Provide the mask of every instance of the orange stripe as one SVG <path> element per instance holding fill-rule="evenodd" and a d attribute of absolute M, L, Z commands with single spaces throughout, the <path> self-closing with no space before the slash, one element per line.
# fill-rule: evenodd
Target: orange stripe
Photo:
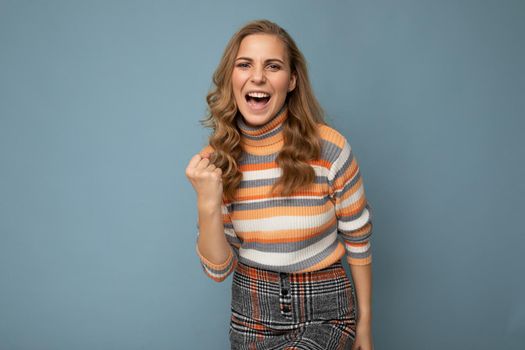
<path fill-rule="evenodd" d="M 331 254 L 325 258 L 325 259 L 318 263 L 306 269 L 299 271 L 302 272 L 309 272 L 313 271 L 320 270 L 331 265 L 335 262 L 339 260 L 346 254 L 346 250 L 341 242 L 338 242 L 337 247 L 332 254 Z"/>

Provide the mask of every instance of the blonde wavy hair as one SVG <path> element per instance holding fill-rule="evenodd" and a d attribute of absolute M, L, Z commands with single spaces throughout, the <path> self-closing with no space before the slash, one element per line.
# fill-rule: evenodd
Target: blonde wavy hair
<path fill-rule="evenodd" d="M 275 160 L 278 165 L 282 170 L 282 175 L 271 188 L 272 195 L 278 188 L 281 195 L 289 195 L 295 191 L 314 182 L 316 173 L 308 161 L 320 159 L 321 145 L 317 123 L 326 124 L 324 117 L 324 112 L 313 92 L 308 75 L 306 60 L 294 41 L 291 37 L 282 27 L 266 19 L 250 21 L 237 31 L 228 42 L 218 66 L 213 75 L 213 86 L 206 98 L 208 106 L 206 118 L 199 121 L 202 125 L 214 129 L 209 138 L 209 145 L 215 150 L 210 158 L 211 162 L 222 170 L 223 192 L 223 198 L 228 202 L 233 201 L 235 192 L 241 182 L 242 174 L 239 169 L 238 164 L 242 151 L 240 142 L 241 138 L 235 119 L 239 112 L 234 98 L 231 79 L 235 60 L 242 40 L 248 35 L 257 34 L 264 34 L 275 35 L 284 43 L 291 72 L 296 75 L 296 88 L 287 94 L 285 103 L 288 103 L 288 116 L 283 125 L 283 146 Z"/>

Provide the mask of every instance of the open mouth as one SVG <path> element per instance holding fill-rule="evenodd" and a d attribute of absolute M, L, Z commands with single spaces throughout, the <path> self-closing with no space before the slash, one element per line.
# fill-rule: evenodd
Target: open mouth
<path fill-rule="evenodd" d="M 245 95 L 245 97 L 247 103 L 251 108 L 255 110 L 259 110 L 265 108 L 271 98 L 271 95 L 267 93 L 261 92 L 251 92 Z"/>

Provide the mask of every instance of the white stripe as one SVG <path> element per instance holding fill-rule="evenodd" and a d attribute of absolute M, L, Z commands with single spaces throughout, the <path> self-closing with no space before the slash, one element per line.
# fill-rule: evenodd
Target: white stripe
<path fill-rule="evenodd" d="M 229 236 L 232 237 L 237 237 L 237 236 L 232 228 L 226 228 L 225 226 L 224 231 L 224 233 Z M 223 203 L 221 206 L 222 210 L 222 214 L 224 215 L 228 214 L 229 216 L 229 213 L 226 206 Z"/>
<path fill-rule="evenodd" d="M 244 171 L 242 173 L 243 177 L 242 178 L 243 181 L 253 180 L 266 179 L 271 179 L 280 177 L 282 172 L 281 168 L 277 167 L 278 168 L 266 169 L 262 170 Z"/>
<path fill-rule="evenodd" d="M 210 270 L 210 268 L 200 257 L 200 252 L 198 246 L 196 243 L 195 248 L 201 264 L 204 268 L 208 274 L 212 275 L 212 276 L 217 278 L 221 278 L 228 274 L 229 270 L 229 269 L 224 273 L 223 274 L 219 274 L 214 272 Z M 231 267 L 232 262 L 229 262 L 231 263 L 227 266 L 230 267 Z M 232 258 L 235 259 L 235 256 Z"/>
<path fill-rule="evenodd" d="M 334 162 L 331 169 L 330 168 L 329 177 L 330 181 L 333 181 L 337 173 L 343 166 L 350 155 L 351 149 L 350 145 L 345 139 L 345 142 L 341 151 L 338 157 Z"/>
<path fill-rule="evenodd" d="M 227 272 L 222 274 L 218 274 L 213 272 L 204 264 L 203 265 L 205 269 L 206 269 L 207 273 L 214 277 L 219 278 L 221 278 L 225 276 L 226 274 L 227 276 Z"/>
<path fill-rule="evenodd" d="M 338 220 L 338 229 L 343 232 L 346 231 L 346 232 L 351 231 L 358 229 L 362 227 L 369 221 L 369 216 L 370 218 L 369 212 L 367 208 L 365 208 L 362 213 L 362 215 L 354 220 L 346 222 L 344 222 L 340 220 Z"/>
<path fill-rule="evenodd" d="M 319 215 L 299 216 L 275 216 L 267 218 L 258 219 L 234 220 L 234 226 L 236 231 L 241 232 L 248 232 L 255 231 L 264 232 L 280 230 L 306 229 L 319 227 L 331 220 L 333 220 L 334 215 L 334 211 L 331 210 Z"/>
<path fill-rule="evenodd" d="M 243 175 L 242 180 L 246 181 L 253 180 L 258 180 L 265 179 L 263 180 L 278 178 L 282 175 L 282 170 L 279 166 L 275 168 L 261 170 L 257 170 L 245 171 L 241 174 Z M 318 176 L 328 176 L 328 171 L 325 167 L 311 164 L 314 169 L 315 174 Z"/>
<path fill-rule="evenodd" d="M 364 194 L 364 187 L 362 183 L 361 184 L 357 190 L 350 196 L 343 201 L 341 202 L 336 201 L 336 210 L 340 210 L 341 208 L 345 208 L 354 204 L 355 203 L 360 200 L 360 199 Z M 340 190 L 342 191 L 344 188 Z"/>
<path fill-rule="evenodd" d="M 231 237 L 237 237 L 237 235 L 235 233 L 234 229 L 229 228 L 225 228 L 224 230 L 225 234 Z"/>
<path fill-rule="evenodd" d="M 361 247 L 352 246 L 351 243 L 346 242 L 346 246 L 347 250 L 348 251 L 352 253 L 363 253 L 368 251 L 371 245 L 370 242 L 367 242 L 366 245 L 365 245 Z"/>
<path fill-rule="evenodd" d="M 241 247 L 239 250 L 239 254 L 247 259 L 258 262 L 262 264 L 276 266 L 282 266 L 294 264 L 308 259 L 318 254 L 327 248 L 337 240 L 337 232 L 334 231 L 323 239 L 303 249 L 293 252 L 278 253 L 272 252 L 263 252 L 252 249 L 245 249 Z"/>

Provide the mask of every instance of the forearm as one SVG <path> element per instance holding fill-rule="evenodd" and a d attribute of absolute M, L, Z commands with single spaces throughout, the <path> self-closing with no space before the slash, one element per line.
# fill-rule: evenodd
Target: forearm
<path fill-rule="evenodd" d="M 371 307 L 372 301 L 372 263 L 365 265 L 349 265 L 354 283 L 356 293 L 358 312 L 358 322 L 364 322 L 371 323 L 372 317 L 372 311 Z"/>
<path fill-rule="evenodd" d="M 224 226 L 221 208 L 221 206 L 207 207 L 198 205 L 198 213 L 199 233 L 197 245 L 200 253 L 209 261 L 214 264 L 222 264 L 230 257 L 231 249 L 224 233 Z"/>

